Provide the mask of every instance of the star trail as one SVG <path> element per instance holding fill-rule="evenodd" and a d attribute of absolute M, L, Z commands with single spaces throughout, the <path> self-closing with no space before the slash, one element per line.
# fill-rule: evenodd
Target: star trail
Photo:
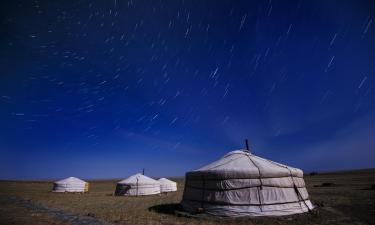
<path fill-rule="evenodd" d="M 375 4 L 371 1 L 174 1 L 170 0 L 152 1 L 14 1 L 0 2 L 0 178 L 8 179 L 53 178 L 72 176 L 88 178 L 102 178 L 125 177 L 144 168 L 148 174 L 154 176 L 180 176 L 232 150 L 242 148 L 245 138 L 249 138 L 252 151 L 258 155 L 310 171 L 319 171 L 374 167 L 375 101 Z"/>

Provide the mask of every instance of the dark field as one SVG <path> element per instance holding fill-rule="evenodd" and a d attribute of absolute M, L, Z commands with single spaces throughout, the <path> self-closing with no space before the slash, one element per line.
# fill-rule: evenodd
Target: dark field
<path fill-rule="evenodd" d="M 112 195 L 114 190 L 116 181 L 90 181 L 90 194 L 67 194 L 51 193 L 52 182 L 0 181 L 0 224 L 127 224 L 131 225 L 144 224 L 255 224 L 324 224 L 328 225 L 341 224 L 375 224 L 375 169 L 356 171 L 310 175 L 306 175 L 305 179 L 312 202 L 319 207 L 313 212 L 300 215 L 270 218 L 252 218 L 230 219 L 208 218 L 191 218 L 175 215 L 173 210 L 178 209 L 178 204 L 181 199 L 183 190 L 183 179 L 173 179 L 178 181 L 178 191 L 167 195 L 142 197 L 118 197 Z"/>

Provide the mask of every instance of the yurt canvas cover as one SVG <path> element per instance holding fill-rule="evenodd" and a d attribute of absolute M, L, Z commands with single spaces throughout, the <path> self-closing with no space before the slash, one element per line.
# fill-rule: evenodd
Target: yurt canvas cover
<path fill-rule="evenodd" d="M 160 185 L 160 191 L 163 193 L 168 192 L 172 192 L 177 191 L 177 183 L 168 179 L 164 178 L 160 178 L 158 181 Z"/>
<path fill-rule="evenodd" d="M 118 195 L 127 195 L 131 196 L 146 195 L 159 194 L 160 192 L 160 187 L 159 182 L 151 178 L 146 176 L 139 173 L 128 178 L 117 183 L 115 194 Z"/>
<path fill-rule="evenodd" d="M 86 182 L 82 180 L 75 177 L 71 177 L 61 180 L 55 182 L 53 188 L 52 192 L 88 192 L 89 184 Z"/>
<path fill-rule="evenodd" d="M 192 213 L 201 212 L 217 216 L 227 216 L 231 217 L 250 216 L 277 216 L 294 214 L 306 212 L 313 208 L 306 189 L 302 170 L 283 165 L 254 155 L 245 150 L 238 150 L 230 152 L 218 160 L 197 170 L 187 173 L 183 199 L 181 203 L 184 209 Z"/>

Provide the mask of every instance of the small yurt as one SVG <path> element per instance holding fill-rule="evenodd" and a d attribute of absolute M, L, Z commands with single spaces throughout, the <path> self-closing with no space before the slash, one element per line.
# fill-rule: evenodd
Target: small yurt
<path fill-rule="evenodd" d="M 151 178 L 141 174 L 142 173 L 138 173 L 128 178 L 117 183 L 115 194 L 117 195 L 134 196 L 147 195 L 160 194 L 160 187 L 159 182 Z"/>
<path fill-rule="evenodd" d="M 168 179 L 164 178 L 160 178 L 158 181 L 160 185 L 160 189 L 161 193 L 164 193 L 177 191 L 177 183 Z"/>
<path fill-rule="evenodd" d="M 82 180 L 75 177 L 70 177 L 68 178 L 54 182 L 54 184 L 52 192 L 88 192 L 89 184 L 86 182 Z"/>
<path fill-rule="evenodd" d="M 186 173 L 186 180 L 182 203 L 181 204 L 185 210 L 191 213 L 205 213 L 210 215 L 228 217 L 255 216 L 278 216 L 302 213 L 310 211 L 313 207 L 306 189 L 302 170 L 294 168 L 262 158 L 252 154 L 247 150 L 237 150 L 228 153 L 218 160 L 211 163 L 197 170 Z"/>

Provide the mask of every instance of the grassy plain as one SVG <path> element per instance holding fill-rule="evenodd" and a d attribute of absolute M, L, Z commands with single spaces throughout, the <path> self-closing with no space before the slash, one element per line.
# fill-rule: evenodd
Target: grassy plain
<path fill-rule="evenodd" d="M 247 218 L 231 219 L 209 218 L 189 218 L 174 214 L 182 197 L 184 180 L 180 178 L 175 179 L 178 183 L 178 191 L 167 195 L 138 197 L 125 197 L 113 196 L 116 180 L 90 181 L 90 192 L 86 194 L 75 194 L 51 193 L 52 182 L 14 181 L 0 181 L 0 224 L 91 224 L 95 223 L 100 224 L 110 223 L 135 225 L 142 224 L 184 224 L 188 225 L 199 224 L 203 225 L 218 224 L 249 224 L 253 225 L 268 224 L 272 225 L 295 224 L 319 224 L 323 225 L 366 224 L 375 224 L 375 169 L 330 173 L 325 173 L 313 175 L 304 175 L 311 201 L 319 207 L 314 212 L 301 215 L 269 218 Z M 84 220 L 89 218 L 93 220 Z"/>

